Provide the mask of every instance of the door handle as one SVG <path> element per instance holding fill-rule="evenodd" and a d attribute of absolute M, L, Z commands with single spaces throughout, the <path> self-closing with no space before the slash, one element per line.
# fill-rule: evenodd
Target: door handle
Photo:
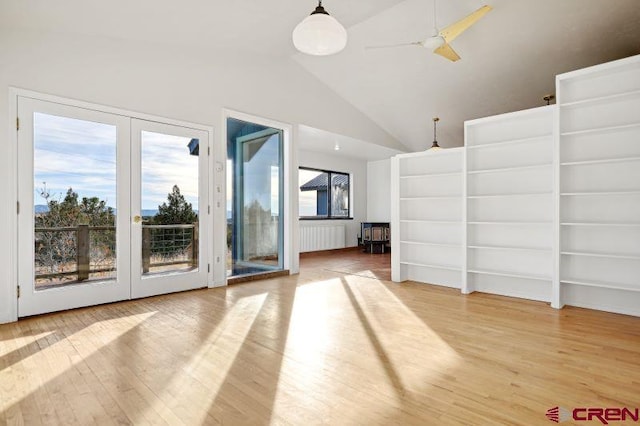
<path fill-rule="evenodd" d="M 142 221 L 142 217 L 139 215 L 137 215 L 133 217 L 133 222 L 136 223 L 140 223 Z"/>

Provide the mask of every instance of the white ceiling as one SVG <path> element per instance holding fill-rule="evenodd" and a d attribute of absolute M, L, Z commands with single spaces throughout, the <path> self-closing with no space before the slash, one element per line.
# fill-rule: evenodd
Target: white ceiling
<path fill-rule="evenodd" d="M 369 161 L 386 159 L 402 153 L 402 151 L 373 144 L 357 139 L 303 125 L 299 125 L 298 132 L 299 149 L 309 151 L 341 156 L 347 158 Z M 340 150 L 334 149 L 337 144 Z"/>
<path fill-rule="evenodd" d="M 215 59 L 216 51 L 255 54 L 276 62 L 292 56 L 301 66 L 300 72 L 308 71 L 411 150 L 423 150 L 432 143 L 432 116 L 440 116 L 438 141 L 445 147 L 462 145 L 464 120 L 543 105 L 542 96 L 554 91 L 554 76 L 559 73 L 640 53 L 640 0 L 485 0 L 495 9 L 451 44 L 463 59 L 454 64 L 421 48 L 409 47 L 390 50 L 365 50 L 364 46 L 420 40 L 430 35 L 433 21 L 431 0 L 324 0 L 326 9 L 348 28 L 349 42 L 346 50 L 335 56 L 318 58 L 295 53 L 290 38 L 294 26 L 315 7 L 314 0 L 194 0 L 187 2 L 167 0 L 56 0 L 5 0 L 0 3 L 0 27 L 141 41 L 200 49 L 204 57 Z M 440 0 L 438 4 L 438 25 L 443 27 L 470 13 L 484 4 L 482 0 Z"/>
<path fill-rule="evenodd" d="M 291 39 L 291 32 L 296 25 L 315 8 L 314 0 L 193 0 L 187 1 L 165 0 L 55 0 L 2 0 L 0 4 L 0 27 L 10 27 L 24 29 L 70 33 L 123 39 L 203 48 L 203 54 L 213 50 L 240 50 L 275 56 L 292 55 L 295 51 Z M 330 12 L 336 15 L 345 26 L 350 26 L 362 21 L 395 4 L 400 0 L 335 1 L 329 0 L 325 5 Z"/>

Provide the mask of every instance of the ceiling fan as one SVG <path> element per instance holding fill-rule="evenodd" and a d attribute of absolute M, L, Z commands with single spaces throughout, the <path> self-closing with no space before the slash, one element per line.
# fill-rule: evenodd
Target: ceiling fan
<path fill-rule="evenodd" d="M 441 30 L 437 29 L 436 16 L 436 0 L 434 0 L 434 28 L 433 35 L 425 40 L 399 44 L 376 46 L 368 46 L 367 49 L 372 49 L 391 48 L 409 46 L 419 46 L 424 48 L 433 49 L 433 52 L 444 57 L 452 62 L 459 61 L 460 57 L 449 44 L 451 42 L 466 30 L 474 24 L 493 8 L 487 5 L 480 8 L 466 17 L 452 24 Z"/>

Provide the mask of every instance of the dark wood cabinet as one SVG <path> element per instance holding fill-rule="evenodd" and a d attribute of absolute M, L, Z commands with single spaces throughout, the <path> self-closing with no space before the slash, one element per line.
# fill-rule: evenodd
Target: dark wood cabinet
<path fill-rule="evenodd" d="M 386 222 L 361 222 L 361 241 L 365 252 L 374 253 L 383 253 L 390 248 L 390 223 Z"/>

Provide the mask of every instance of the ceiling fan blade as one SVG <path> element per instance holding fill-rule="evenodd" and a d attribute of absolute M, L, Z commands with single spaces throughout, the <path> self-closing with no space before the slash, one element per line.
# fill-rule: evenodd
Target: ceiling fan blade
<path fill-rule="evenodd" d="M 435 53 L 442 56 L 447 59 L 453 62 L 455 62 L 461 59 L 460 57 L 452 48 L 448 43 L 446 43 L 441 46 L 435 49 L 434 52 Z"/>
<path fill-rule="evenodd" d="M 422 46 L 424 42 L 420 41 L 416 41 L 418 42 L 403 43 L 387 45 L 369 46 L 365 46 L 365 49 L 369 50 L 376 49 L 396 48 L 396 47 L 417 46 Z"/>
<path fill-rule="evenodd" d="M 452 24 L 440 31 L 440 35 L 444 38 L 447 43 L 451 42 L 471 26 L 492 9 L 491 6 L 486 5 L 472 13 L 466 17 Z"/>

